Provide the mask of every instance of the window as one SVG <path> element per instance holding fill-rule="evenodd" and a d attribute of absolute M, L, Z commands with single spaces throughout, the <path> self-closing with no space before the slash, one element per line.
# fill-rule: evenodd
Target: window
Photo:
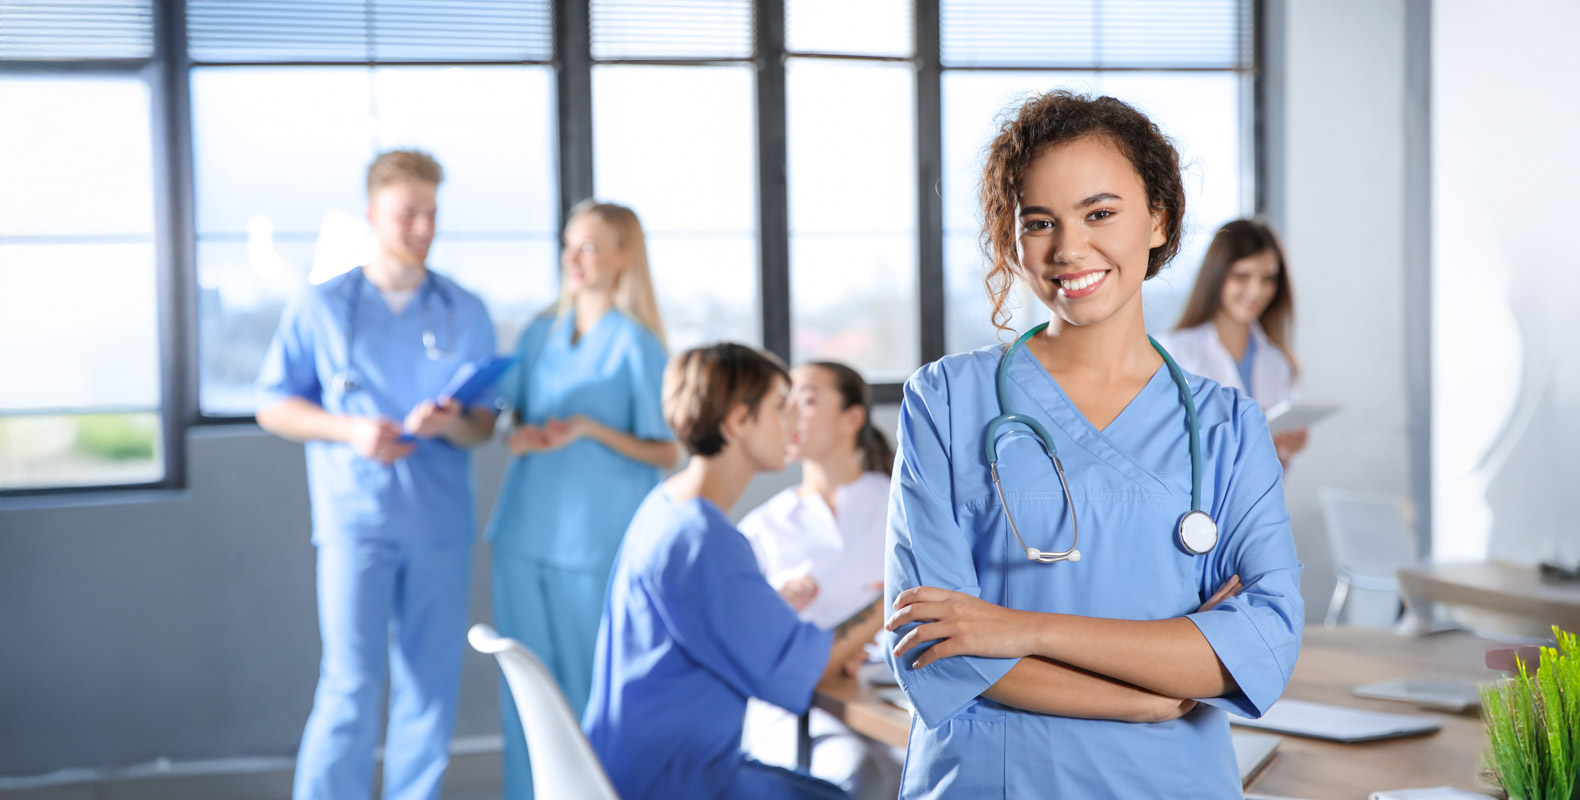
<path fill-rule="evenodd" d="M 0 62 L 33 61 L 31 68 L 0 76 L 0 81 L 0 155 L 0 341 L 0 373 L 14 378 L 0 382 L 0 491 L 159 483 L 166 475 L 161 363 L 151 93 L 139 71 L 152 53 L 152 12 L 146 2 L 0 4 Z M 84 58 L 113 63 L 97 69 L 56 70 Z M 84 13 L 96 14 L 95 25 L 85 25 Z"/>
<path fill-rule="evenodd" d="M 1182 310 L 1210 236 L 1223 223 L 1252 212 L 1254 197 L 1248 169 L 1251 137 L 1249 5 L 1242 0 L 1204 0 L 1192 3 L 1066 1 L 1032 6 L 1015 0 L 976 2 L 942 0 L 941 11 L 943 149 L 947 347 L 952 353 L 999 341 L 983 282 L 987 265 L 978 243 L 981 222 L 976 200 L 984 150 L 994 134 L 1002 113 L 1030 93 L 1060 88 L 1116 96 L 1147 114 L 1176 142 L 1186 175 L 1187 210 L 1181 250 L 1170 266 L 1145 285 L 1144 303 L 1149 330 L 1170 330 Z M 1015 330 L 1024 330 L 1047 315 L 1032 297 L 1022 294 L 1011 297 Z"/>
<path fill-rule="evenodd" d="M 753 10 L 751 0 L 725 0 L 704 4 L 676 4 L 653 0 L 593 0 L 590 5 L 592 73 L 593 189 L 598 199 L 630 206 L 643 221 L 654 284 L 671 352 L 722 339 L 760 345 L 763 341 L 759 273 L 759 197 L 756 125 Z"/>
<path fill-rule="evenodd" d="M 614 65 L 593 68 L 595 187 L 598 198 L 630 206 L 639 216 L 647 233 L 652 274 L 671 352 L 722 339 L 751 344 L 762 343 L 759 307 L 756 159 L 753 104 L 753 69 L 748 66 L 660 66 Z"/>
<path fill-rule="evenodd" d="M 850 364 L 872 382 L 900 382 L 920 364 L 916 192 L 916 90 L 910 3 L 891 2 L 859 7 L 868 19 L 849 20 L 845 4 L 792 0 L 786 7 L 788 49 L 804 47 L 810 52 L 788 59 L 786 76 L 792 361 L 835 360 Z M 872 55 L 895 58 L 838 58 L 816 52 L 825 48 L 837 55 L 862 55 L 863 40 L 855 31 L 883 31 L 866 43 Z"/>
<path fill-rule="evenodd" d="M 549 0 L 171 0 L 0 0 L 0 118 L 24 123 L 0 126 L 0 336 L 0 374 L 43 376 L 0 385 L 0 494 L 110 485 L 180 485 L 182 440 L 190 421 L 246 420 L 253 412 L 253 381 L 284 306 L 301 291 L 365 262 L 375 249 L 365 220 L 364 169 L 379 151 L 406 146 L 431 151 L 447 170 L 431 263 L 487 302 L 502 351 L 557 294 L 563 206 L 589 195 L 634 207 L 646 227 L 656 291 L 672 351 L 725 338 L 769 347 L 793 362 L 833 358 L 860 369 L 885 401 L 920 363 L 998 340 L 985 297 L 975 196 L 983 152 L 1001 112 L 1028 93 L 1061 86 L 1116 95 L 1146 111 L 1178 142 L 1187 172 L 1188 209 L 1183 246 L 1173 266 L 1145 286 L 1148 326 L 1162 331 L 1176 319 L 1212 231 L 1253 208 L 1252 0 L 706 0 L 587 0 L 572 6 Z M 1021 297 L 1017 330 L 1042 310 Z M 554 15 L 585 7 L 583 19 Z"/>
<path fill-rule="evenodd" d="M 365 220 L 365 169 L 379 151 L 410 146 L 431 152 L 447 171 L 430 265 L 479 295 L 489 307 L 500 350 L 509 350 L 528 319 L 554 301 L 558 277 L 554 75 L 548 65 L 491 63 L 488 59 L 548 58 L 547 6 L 543 3 L 480 0 L 445 14 L 392 0 L 372 4 L 369 17 L 362 2 L 325 4 L 312 11 L 319 33 L 309 39 L 287 24 L 290 13 L 308 13 L 293 4 L 264 2 L 280 21 L 276 26 L 252 26 L 238 4 L 193 0 L 190 24 L 193 58 L 209 60 L 191 70 L 199 310 L 200 410 L 207 417 L 246 416 L 254 411 L 253 381 L 283 309 L 295 294 L 368 261 L 377 249 Z M 345 65 L 291 65 L 294 61 L 353 61 Z M 398 62 L 368 64 L 369 56 Z M 425 61 L 469 62 L 428 66 Z"/>

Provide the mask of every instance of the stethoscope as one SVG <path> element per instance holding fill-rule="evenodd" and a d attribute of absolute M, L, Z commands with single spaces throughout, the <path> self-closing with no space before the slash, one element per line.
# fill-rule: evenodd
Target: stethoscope
<path fill-rule="evenodd" d="M 431 296 L 436 296 L 445 308 L 447 341 L 454 343 L 454 307 L 447 293 L 440 288 L 437 281 L 432 275 L 427 275 L 419 296 L 415 299 L 421 314 L 422 332 L 421 336 L 426 356 L 433 360 L 456 360 L 454 355 L 438 346 L 439 342 L 429 318 Z M 345 340 L 345 364 L 332 378 L 331 389 L 342 397 L 348 392 L 358 389 L 360 384 L 355 375 L 353 361 L 354 347 L 357 331 L 357 312 L 363 285 L 367 281 L 362 268 L 358 266 L 357 273 L 351 280 L 347 312 L 347 328 Z"/>
<path fill-rule="evenodd" d="M 1049 323 L 1042 323 L 1023 334 L 1004 352 L 997 370 L 996 385 L 1000 414 L 988 424 L 986 436 L 986 454 L 994 486 L 1008 524 L 1029 559 L 1039 563 L 1049 564 L 1063 561 L 1078 562 L 1082 556 L 1077 548 L 1079 533 L 1075 507 L 1065 472 L 1052 439 L 1040 422 L 1034 418 L 1010 411 L 1008 400 L 1008 368 L 1013 352 L 1032 337 L 1046 329 Z M 1027 546 L 1012 516 L 1001 485 L 997 464 L 997 443 L 999 428 L 1012 423 L 1020 423 L 1031 429 L 1038 437 L 1049 455 L 1061 485 L 1072 522 L 1072 546 L 1068 550 L 1049 552 Z M 1201 509 L 1202 460 L 1197 411 L 1184 373 L 1164 348 L 1149 336 L 1149 342 L 1163 359 L 1177 387 L 1187 415 L 1192 476 L 1191 510 L 1182 517 L 1177 527 L 1178 542 L 1193 555 L 1204 555 L 1217 544 L 1218 528 L 1211 516 Z"/>

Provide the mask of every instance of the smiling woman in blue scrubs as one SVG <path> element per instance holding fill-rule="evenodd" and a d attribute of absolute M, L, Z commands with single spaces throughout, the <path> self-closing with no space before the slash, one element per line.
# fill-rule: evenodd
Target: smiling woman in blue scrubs
<path fill-rule="evenodd" d="M 728 343 L 682 352 L 665 375 L 665 417 L 693 455 L 687 466 L 647 495 L 631 524 L 611 581 L 598 639 L 594 688 L 582 726 L 621 797 L 630 800 L 678 798 L 776 800 L 849 798 L 839 786 L 742 755 L 743 720 L 749 698 L 758 698 L 796 713 L 807 710 L 819 679 L 840 670 L 878 631 L 881 618 L 875 601 L 829 631 L 801 619 L 760 573 L 751 545 L 726 517 L 756 473 L 784 469 L 788 434 L 785 410 L 790 378 L 780 363 L 751 348 Z"/>
<path fill-rule="evenodd" d="M 501 382 L 500 397 L 519 423 L 507 442 L 512 456 L 487 533 L 494 551 L 492 584 L 495 626 L 502 633 L 524 643 L 550 667 L 573 710 L 580 715 L 589 693 L 594 645 L 609 572 L 622 537 L 638 505 L 658 481 L 661 468 L 673 467 L 679 451 L 663 419 L 660 393 L 667 356 L 648 266 L 644 235 L 636 214 L 624 206 L 586 201 L 573 208 L 565 231 L 561 302 L 527 326 L 515 351 L 522 361 Z M 501 681 L 501 710 L 505 750 L 504 796 L 513 800 L 532 796 L 530 769 L 521 724 L 507 687 Z"/>
<path fill-rule="evenodd" d="M 391 151 L 377 158 L 368 172 L 369 215 L 380 248 L 373 261 L 309 290 L 285 312 L 259 373 L 257 422 L 267 431 L 306 444 L 314 543 L 318 549 L 318 603 L 323 652 L 320 679 L 299 750 L 294 798 L 368 798 L 387 666 L 392 675 L 384 763 L 385 798 L 437 798 L 446 765 L 460 676 L 475 525 L 470 457 L 465 448 L 491 436 L 495 419 L 492 397 L 473 409 L 434 400 L 463 362 L 494 355 L 494 333 L 481 300 L 424 265 L 434 234 L 441 169 L 431 157 L 416 151 Z"/>
<path fill-rule="evenodd" d="M 1303 622 L 1297 560 L 1282 492 L 1282 473 L 1262 411 L 1253 399 L 1211 381 L 1174 372 L 1144 330 L 1141 286 L 1177 252 L 1184 205 L 1178 155 L 1154 124 L 1121 101 L 1056 92 L 1026 100 L 989 147 L 982 183 L 983 239 L 991 257 L 996 324 L 1012 284 L 1021 281 L 1051 314 L 1051 321 L 1015 348 L 995 345 L 928 364 L 906 383 L 891 501 L 886 579 L 892 668 L 915 707 L 902 798 L 1077 797 L 1217 798 L 1242 796 L 1225 712 L 1259 716 L 1279 697 L 1296 661 Z M 1217 522 L 1211 538 L 1177 533 L 1193 506 Z M 1005 410 L 1020 416 L 995 436 L 997 485 L 988 460 L 989 424 Z M 1029 422 L 1038 423 L 1057 452 L 1068 487 Z"/>

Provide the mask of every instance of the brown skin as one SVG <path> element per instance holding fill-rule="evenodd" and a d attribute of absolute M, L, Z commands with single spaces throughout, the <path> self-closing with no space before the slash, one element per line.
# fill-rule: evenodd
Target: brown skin
<path fill-rule="evenodd" d="M 1148 342 L 1143 318 L 1141 285 L 1146 276 L 1149 249 L 1164 243 L 1166 212 L 1150 209 L 1144 182 L 1125 156 L 1106 139 L 1086 138 L 1051 147 L 1032 162 L 1021 182 L 1018 276 L 1053 314 L 1047 330 L 1027 343 L 1028 350 L 1044 366 L 1087 420 L 1100 431 L 1119 415 L 1163 364 Z M 972 655 L 1021 659 L 1007 676 L 984 694 L 1032 712 L 1127 720 L 1169 718 L 1189 711 L 1188 698 L 1225 696 L 1239 688 L 1198 628 L 1185 617 L 1141 622 L 1007 609 L 966 594 L 923 585 L 898 594 L 887 630 L 919 622 L 894 649 L 897 658 L 926 642 L 937 642 L 915 661 L 919 667 L 950 656 Z M 1063 283 L 1100 275 L 1095 291 L 1073 290 Z M 1232 582 L 1219 593 L 1237 591 Z"/>

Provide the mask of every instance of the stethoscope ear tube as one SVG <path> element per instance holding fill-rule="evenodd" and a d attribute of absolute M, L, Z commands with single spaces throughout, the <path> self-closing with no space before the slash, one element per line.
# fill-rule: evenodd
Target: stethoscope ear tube
<path fill-rule="evenodd" d="M 996 385 L 1000 414 L 989 422 L 986 432 L 985 451 L 995 491 L 1007 522 L 1028 559 L 1040 563 L 1074 562 L 1080 560 L 1078 522 L 1072 495 L 1063 466 L 1051 437 L 1038 420 L 1012 412 L 1007 406 L 1008 365 L 1013 352 L 1033 336 L 1047 328 L 1046 322 L 1022 334 L 1002 355 L 996 375 Z M 1011 423 L 1022 423 L 1036 434 L 1051 459 L 1060 482 L 1072 523 L 1072 546 L 1068 550 L 1048 552 L 1027 545 L 1010 510 L 1003 491 L 997 465 L 997 439 L 1000 428 Z M 1180 519 L 1176 534 L 1182 547 L 1194 555 L 1203 555 L 1212 550 L 1218 542 L 1218 529 L 1214 519 L 1201 508 L 1201 478 L 1203 467 L 1197 410 L 1183 371 L 1161 345 L 1149 336 L 1149 342 L 1162 358 L 1178 388 L 1187 418 L 1192 479 L 1191 510 Z"/>

